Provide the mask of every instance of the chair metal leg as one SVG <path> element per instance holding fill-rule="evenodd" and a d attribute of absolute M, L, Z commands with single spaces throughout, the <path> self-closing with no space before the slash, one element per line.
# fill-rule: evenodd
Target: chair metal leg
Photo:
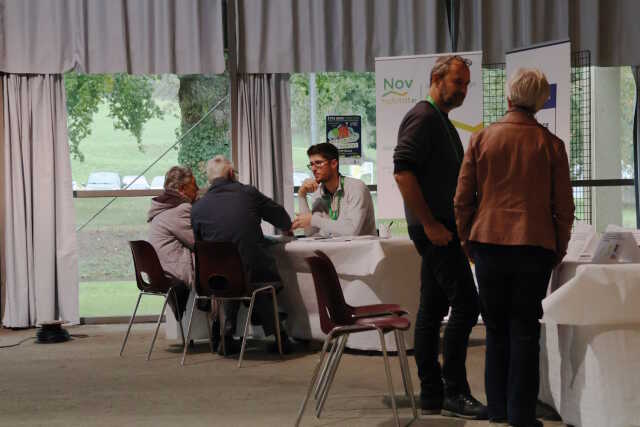
<path fill-rule="evenodd" d="M 214 353 L 213 343 L 212 328 L 212 322 L 210 322 L 210 315 L 207 315 L 207 328 L 209 341 L 209 345 L 211 353 Z M 213 307 L 213 301 L 211 304 L 212 304 Z M 209 314 L 211 313 L 210 311 Z"/>
<path fill-rule="evenodd" d="M 243 359 L 244 353 L 246 347 L 246 343 L 248 332 L 249 325 L 253 311 L 255 300 L 256 293 L 254 292 L 251 297 L 250 304 L 245 324 L 243 336 L 239 358 L 238 364 L 238 368 L 240 368 Z"/>
<path fill-rule="evenodd" d="M 396 347 L 398 359 L 401 371 L 401 375 L 403 384 L 403 388 L 408 398 L 409 392 L 406 380 L 407 373 L 403 358 L 401 356 L 400 343 L 400 339 L 399 334 L 402 333 L 398 330 L 393 330 L 396 343 Z"/>
<path fill-rule="evenodd" d="M 218 304 L 218 316 L 220 324 L 220 344 L 218 344 L 222 346 L 222 354 L 226 356 L 226 349 L 224 333 L 224 328 L 225 322 L 223 306 L 224 306 L 224 302 Z"/>
<path fill-rule="evenodd" d="M 183 331 L 182 321 L 182 317 L 180 314 L 180 319 L 176 319 L 179 325 L 182 340 L 182 344 L 183 346 L 185 342 L 184 329 Z M 176 308 L 176 310 L 179 310 L 179 305 L 177 297 L 177 292 L 176 294 L 175 288 L 171 288 L 170 292 L 172 291 Z"/>
<path fill-rule="evenodd" d="M 402 331 L 398 331 L 399 342 L 400 348 L 398 353 L 402 365 L 403 363 L 405 367 L 404 371 L 406 375 L 405 383 L 407 387 L 407 392 L 412 406 L 413 418 L 417 420 L 418 416 L 417 409 L 414 394 L 410 371 L 406 351 L 406 345 Z"/>
<path fill-rule="evenodd" d="M 316 365 L 304 399 L 300 408 L 298 414 L 295 424 L 295 427 L 298 427 L 304 413 L 306 406 L 311 394 L 313 387 L 316 382 L 317 377 L 324 360 L 327 350 L 329 342 L 332 340 L 332 336 L 330 334 L 325 340 L 318 363 Z"/>
<path fill-rule="evenodd" d="M 392 409 L 396 427 L 400 427 L 399 419 L 398 414 L 392 380 L 389 360 L 387 352 L 385 340 L 383 330 L 376 328 L 379 334 L 381 347 L 383 354 L 389 392 L 390 397 L 392 405 Z"/>
<path fill-rule="evenodd" d="M 137 301 L 135 308 L 129 323 L 128 327 L 120 352 L 120 357 L 122 357 L 130 332 L 133 322 L 135 318 L 140 301 L 143 294 L 144 293 L 140 292 Z"/>
<path fill-rule="evenodd" d="M 315 384 L 314 389 L 314 399 L 317 400 L 320 392 L 320 388 L 324 386 L 325 376 L 330 365 L 335 356 L 341 336 L 331 342 L 331 349 L 329 350 L 329 354 L 324 363 L 318 379 Z"/>
<path fill-rule="evenodd" d="M 184 363 L 189 343 L 192 325 L 193 316 L 195 309 L 196 303 L 199 297 L 195 297 L 193 301 L 191 309 L 191 313 L 189 319 L 187 331 L 187 335 L 185 341 L 182 358 L 180 364 L 182 366 L 184 366 Z"/>
<path fill-rule="evenodd" d="M 169 297 L 169 293 L 168 291 L 165 297 L 163 307 L 158 319 L 153 337 L 152 341 L 146 360 L 149 361 L 157 336 L 161 322 L 163 316 L 165 312 Z"/>
<path fill-rule="evenodd" d="M 335 377 L 342 355 L 347 342 L 349 334 L 345 334 L 342 338 L 340 345 L 337 350 L 336 357 L 334 362 L 327 374 L 327 378 L 323 390 L 321 391 L 320 398 L 317 403 L 316 408 L 316 417 L 320 417 L 330 389 Z"/>
<path fill-rule="evenodd" d="M 272 303 L 273 301 L 274 318 L 276 330 L 276 339 L 280 356 L 282 358 L 283 354 L 282 341 L 281 336 L 279 316 L 278 308 L 275 289 L 274 287 L 271 287 Z"/>

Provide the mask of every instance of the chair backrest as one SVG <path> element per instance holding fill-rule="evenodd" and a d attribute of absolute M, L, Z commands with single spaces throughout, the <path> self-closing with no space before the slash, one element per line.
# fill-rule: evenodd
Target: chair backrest
<path fill-rule="evenodd" d="M 156 252 L 152 245 L 148 242 L 143 240 L 129 241 L 134 263 L 135 275 L 138 288 L 142 291 L 167 292 L 171 286 L 170 282 L 166 277 Z"/>
<path fill-rule="evenodd" d="M 318 304 L 321 327 L 322 331 L 327 335 L 335 326 L 343 326 L 352 324 L 354 320 L 351 316 L 351 307 L 346 303 L 335 268 L 329 257 L 321 251 L 317 250 L 313 252 L 317 255 L 315 256 L 306 258 L 312 273 Z"/>
<path fill-rule="evenodd" d="M 247 295 L 246 277 L 243 264 L 239 253 L 235 245 L 231 242 L 221 242 L 195 241 L 195 248 L 196 280 L 196 290 L 199 295 L 213 296 L 224 298 L 242 297 Z"/>

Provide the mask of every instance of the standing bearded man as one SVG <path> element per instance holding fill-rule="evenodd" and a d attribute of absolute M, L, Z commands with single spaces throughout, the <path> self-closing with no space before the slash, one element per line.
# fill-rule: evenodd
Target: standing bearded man
<path fill-rule="evenodd" d="M 415 326 L 415 357 L 421 384 L 422 414 L 440 414 L 475 419 L 488 419 L 487 408 L 471 395 L 465 365 L 469 335 L 478 318 L 479 310 L 478 296 L 469 263 L 457 235 L 453 204 L 459 172 L 464 152 L 458 133 L 448 117 L 449 111 L 463 104 L 470 81 L 469 60 L 456 55 L 439 57 L 431 71 L 429 96 L 426 101 L 419 102 L 406 114 L 400 126 L 394 154 L 394 176 L 404 201 L 409 235 L 422 258 L 420 303 Z M 444 331 L 443 362 L 441 369 L 438 359 L 441 321 L 452 308 Z"/>

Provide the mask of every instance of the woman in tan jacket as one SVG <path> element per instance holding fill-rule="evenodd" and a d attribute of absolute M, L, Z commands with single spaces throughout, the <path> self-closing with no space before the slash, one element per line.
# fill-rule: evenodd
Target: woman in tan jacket
<path fill-rule="evenodd" d="M 487 338 L 485 382 L 490 419 L 498 424 L 529 427 L 543 425 L 534 417 L 539 385 L 539 320 L 542 316 L 541 302 L 545 294 L 552 269 L 565 255 L 573 219 L 574 209 L 567 156 L 563 142 L 535 120 L 534 115 L 549 97 L 550 87 L 543 73 L 535 69 L 520 69 L 511 78 L 508 85 L 508 111 L 502 119 L 472 136 L 460 170 L 454 205 L 459 238 L 474 262 Z"/>
<path fill-rule="evenodd" d="M 179 307 L 177 311 L 173 306 L 173 301 L 169 299 L 172 308 L 177 318 L 181 318 L 186 306 L 189 293 L 188 287 L 192 286 L 194 278 L 194 265 L 192 255 L 194 244 L 194 235 L 191 224 L 191 207 L 196 198 L 198 188 L 191 170 L 180 166 L 174 166 L 165 174 L 164 193 L 152 199 L 147 221 L 150 223 L 149 240 L 156 251 L 161 264 L 167 276 L 180 281 L 184 284 L 176 288 Z"/>

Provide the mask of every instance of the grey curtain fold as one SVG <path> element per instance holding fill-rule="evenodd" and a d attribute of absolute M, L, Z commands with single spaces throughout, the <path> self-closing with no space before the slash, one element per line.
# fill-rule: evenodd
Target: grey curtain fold
<path fill-rule="evenodd" d="M 570 0 L 570 33 L 573 50 L 590 50 L 592 65 L 603 66 L 619 66 L 640 64 L 640 50 L 638 46 L 640 38 L 640 2 L 636 0 Z"/>
<path fill-rule="evenodd" d="M 29 0 L 16 1 L 0 0 L 0 23 L 2 30 L 0 37 L 0 70 L 10 73 L 62 73 L 71 69 L 88 73 L 110 73 L 119 72 L 152 74 L 163 73 L 189 74 L 204 73 L 221 73 L 225 70 L 224 55 L 224 41 L 222 19 L 222 0 L 69 0 L 51 1 Z"/>
<path fill-rule="evenodd" d="M 5 256 L 6 268 L 6 301 L 2 324 L 8 327 L 28 327 L 44 321 L 63 320 L 78 324 L 78 275 L 75 218 L 71 187 L 71 171 L 66 123 L 67 122 L 64 83 L 61 75 L 34 75 L 30 76 L 2 75 L 4 128 L 4 152 L 3 175 L 5 199 L 4 226 L 5 237 L 2 250 Z"/>
<path fill-rule="evenodd" d="M 339 71 L 343 70 L 362 71 L 373 71 L 375 57 L 434 53 L 451 50 L 445 2 L 438 0 L 306 0 L 234 0 L 237 18 L 238 62 L 239 71 L 245 73 L 277 73 Z"/>
<path fill-rule="evenodd" d="M 5 280 L 6 276 L 5 261 L 5 232 L 4 234 L 6 203 L 4 191 L 5 183 L 4 173 L 0 173 L 0 320 L 4 312 L 4 308 L 6 299 L 5 294 Z M 4 165 L 4 123 L 3 108 L 0 108 L 0 165 Z M 0 78 L 0 105 L 3 105 L 3 82 Z"/>
<path fill-rule="evenodd" d="M 637 42 L 640 38 L 640 26 L 637 21 L 640 16 L 640 3 L 636 0 L 479 0 L 475 1 L 460 1 L 457 26 L 458 44 L 458 51 L 483 50 L 484 64 L 504 62 L 504 52 L 517 48 L 553 40 L 571 39 L 573 51 L 590 50 L 592 64 L 599 66 L 618 66 L 640 64 L 640 51 L 637 47 Z"/>
<path fill-rule="evenodd" d="M 568 0 L 479 0 L 475 1 L 462 1 L 460 4 L 458 26 L 458 51 L 464 51 L 483 50 L 483 63 L 488 64 L 505 62 L 505 52 L 513 49 L 547 41 L 565 39 L 569 38 L 568 9 Z"/>
<path fill-rule="evenodd" d="M 240 175 L 240 181 L 254 186 L 280 204 L 291 214 L 293 213 L 293 201 L 292 156 L 290 112 L 290 96 L 288 74 L 240 74 L 238 78 L 238 101 L 237 108 L 238 152 L 237 164 Z"/>
<path fill-rule="evenodd" d="M 634 169 L 635 192 L 636 214 L 636 227 L 640 229 L 640 144 L 640 69 L 640 65 L 632 66 L 632 72 L 634 77 L 636 88 L 636 103 L 635 107 L 633 135 Z"/>

